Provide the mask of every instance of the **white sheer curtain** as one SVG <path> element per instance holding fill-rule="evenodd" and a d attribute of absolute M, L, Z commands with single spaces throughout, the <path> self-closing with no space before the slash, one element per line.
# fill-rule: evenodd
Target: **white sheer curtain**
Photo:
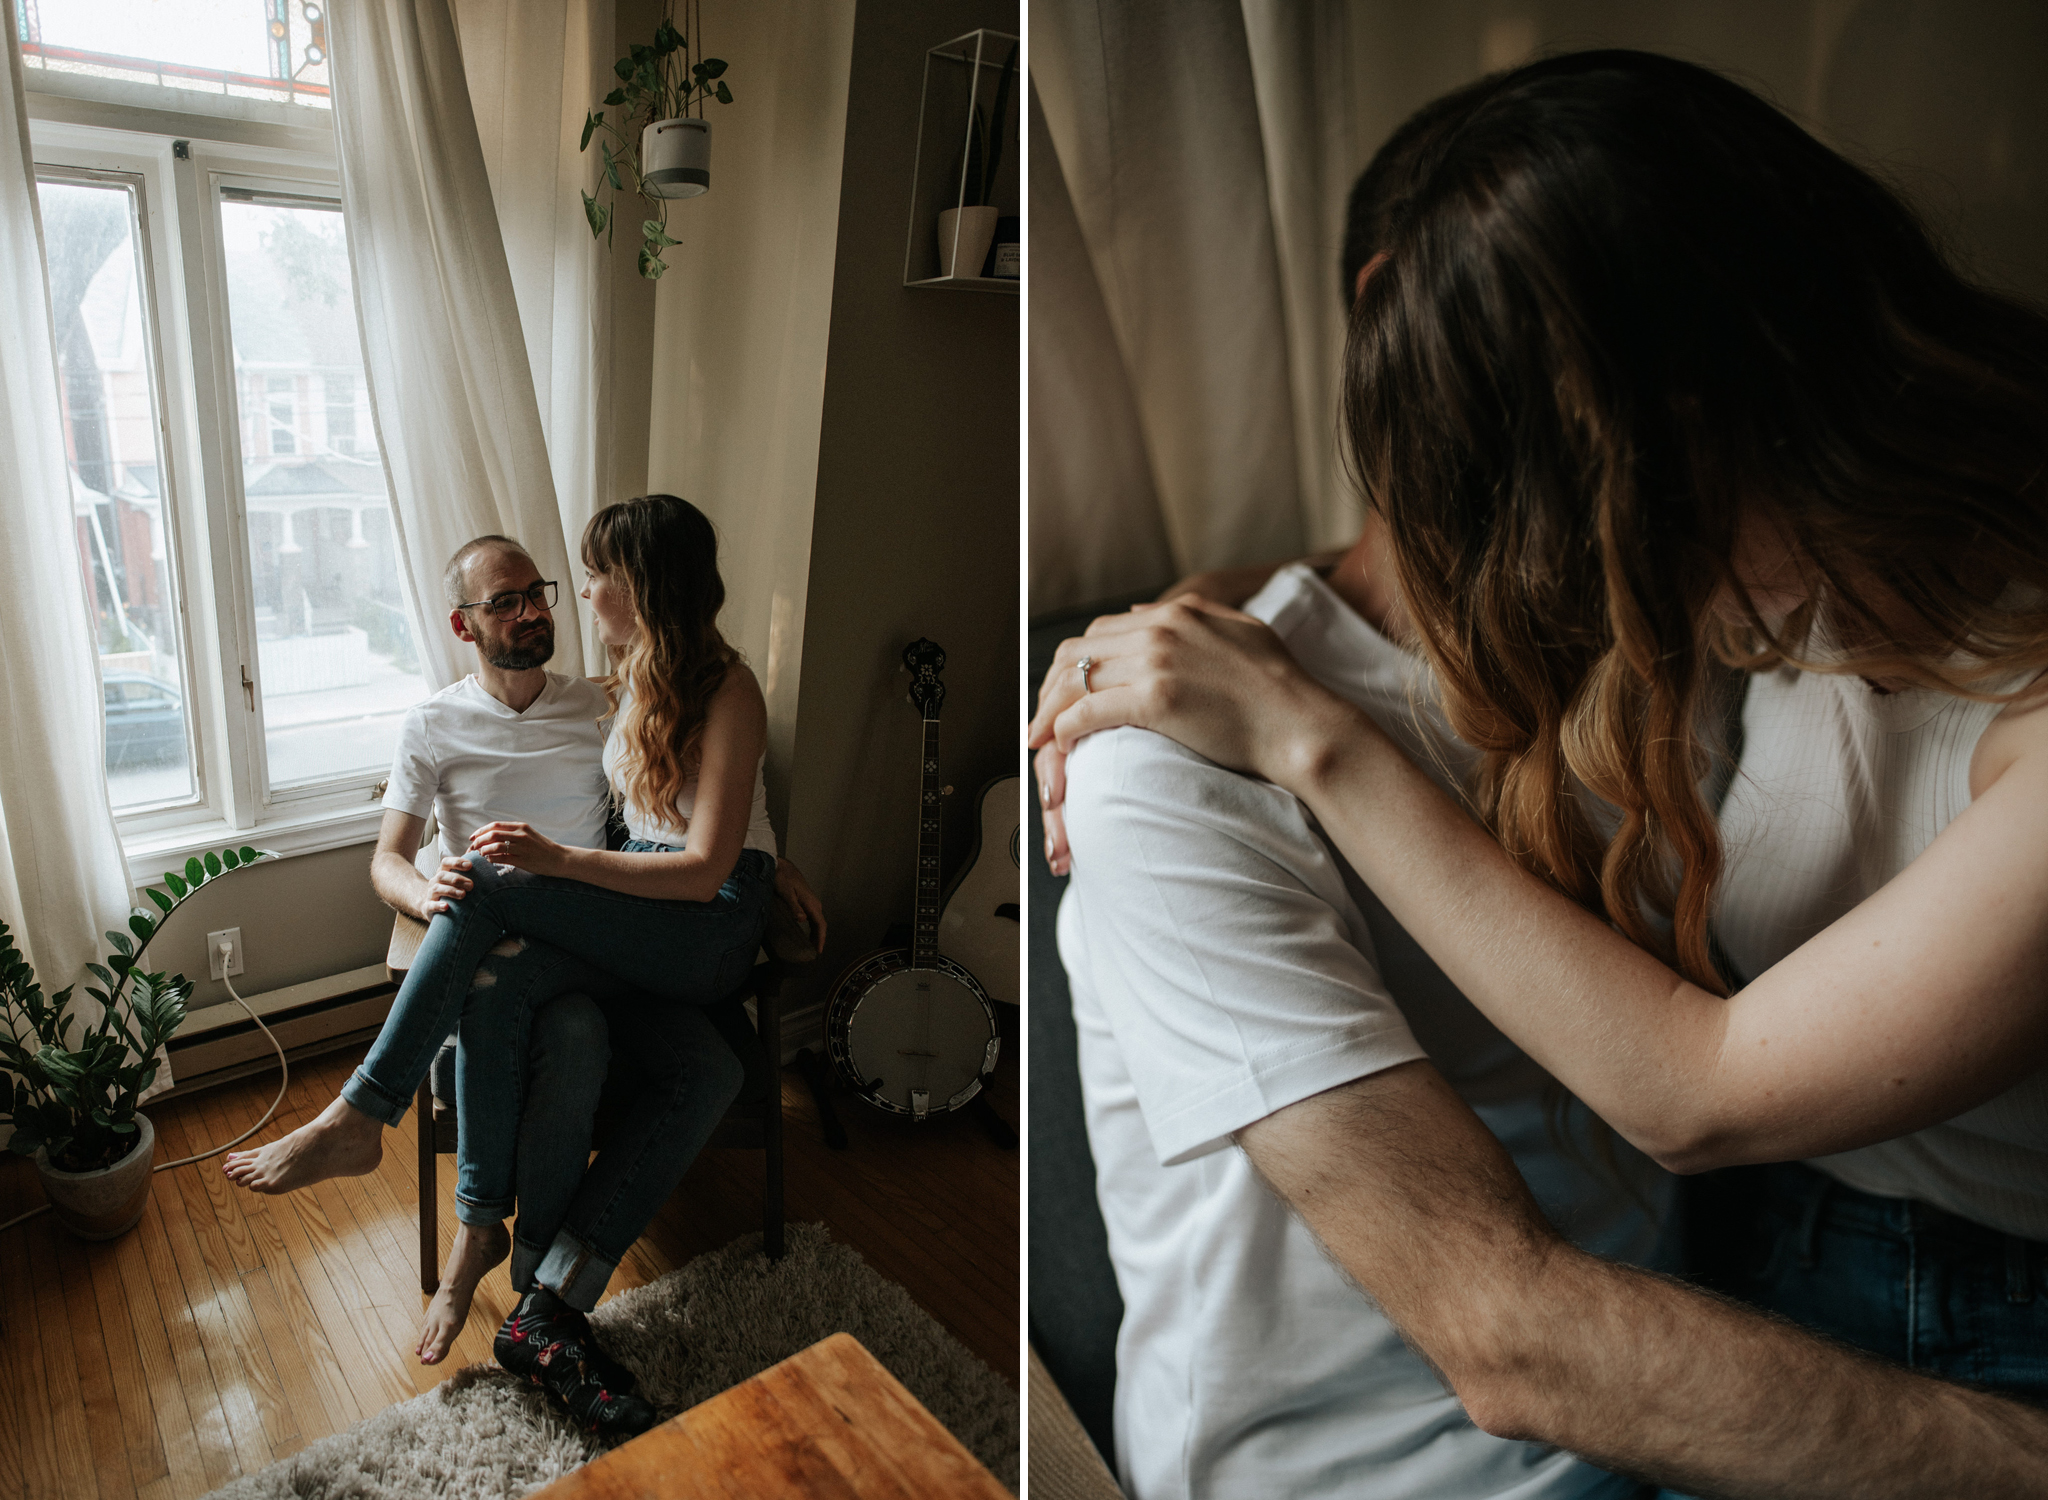
<path fill-rule="evenodd" d="M 7 9 L 7 66 L 0 84 L 0 118 L 8 138 L 0 154 L 0 911 L 48 992 L 71 984 L 99 950 L 99 932 L 122 924 L 133 897 L 102 773 L 104 732 L 96 649 L 82 592 L 58 393 L 57 373 L 14 7 Z"/>
<path fill-rule="evenodd" d="M 445 685 L 467 672 L 466 651 L 439 622 L 444 612 L 439 577 L 448 556 L 468 538 L 491 531 L 516 536 L 530 548 L 544 575 L 576 586 L 521 318 L 449 0 L 342 0 L 328 13 L 334 72 L 335 128 L 368 375 L 406 563 L 426 620 L 424 650 L 431 677 Z M 568 666 L 585 660 L 577 612 L 567 607 L 556 612 L 558 660 Z"/>
<path fill-rule="evenodd" d="M 1162 583 L 1185 571 L 1300 553 L 1350 539 L 1359 521 L 1336 459 L 1334 375 L 1344 327 L 1337 266 L 1345 188 L 1359 164 L 1343 33 L 1348 7 L 1325 0 L 1033 0 L 1030 65 L 1038 109 L 1032 170 L 1033 256 L 1031 609 L 1036 612 Z M 1043 306 L 1050 286 L 1061 288 L 1061 306 Z"/>
<path fill-rule="evenodd" d="M 579 193 L 596 192 L 603 169 L 598 150 L 579 150 L 584 114 L 615 86 L 614 0 L 456 0 L 456 19 L 468 87 L 519 312 L 556 493 L 561 530 L 572 566 L 584 524 L 595 509 L 621 498 L 610 420 L 614 380 L 612 325 L 613 258 L 588 231 Z M 593 635 L 584 641 L 587 671 L 607 670 L 601 645 Z"/>

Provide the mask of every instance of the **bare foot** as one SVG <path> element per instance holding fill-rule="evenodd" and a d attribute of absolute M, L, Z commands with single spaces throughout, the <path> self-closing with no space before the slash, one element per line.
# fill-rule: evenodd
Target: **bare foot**
<path fill-rule="evenodd" d="M 485 1274 L 509 1256 L 510 1238 L 503 1225 L 477 1226 L 459 1223 L 439 1284 L 426 1311 L 416 1354 L 423 1365 L 434 1365 L 442 1360 L 465 1325 L 475 1290 Z"/>
<path fill-rule="evenodd" d="M 256 1150 L 229 1153 L 224 1160 L 222 1172 L 237 1185 L 259 1193 L 279 1194 L 338 1176 L 363 1175 L 375 1169 L 381 1160 L 383 1125 L 337 1097 L 315 1120 Z"/>

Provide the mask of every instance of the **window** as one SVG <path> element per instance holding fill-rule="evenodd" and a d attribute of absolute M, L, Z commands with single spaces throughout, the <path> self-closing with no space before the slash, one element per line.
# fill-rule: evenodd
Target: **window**
<path fill-rule="evenodd" d="M 312 131 L 190 116 L 178 138 L 128 127 L 162 120 L 108 100 L 46 119 L 30 94 L 71 495 L 81 577 L 94 613 L 106 715 L 108 783 L 136 873 L 163 869 L 163 858 L 244 832 L 283 852 L 357 841 L 375 828 L 375 786 L 386 773 L 403 712 L 427 692 L 365 380 L 352 281 L 331 155 Z M 85 65 L 55 52 L 77 7 L 40 0 L 43 62 Z M 166 93 L 202 63 L 164 43 L 148 54 L 164 63 Z M 303 19 L 318 6 L 239 0 L 237 16 L 256 4 Z M 207 66 L 224 75 L 252 65 L 216 50 Z"/>
<path fill-rule="evenodd" d="M 199 95 L 266 100 L 325 109 L 330 104 L 323 0 L 179 0 L 16 0 L 25 74 L 32 89 L 39 73 L 132 81 Z"/>

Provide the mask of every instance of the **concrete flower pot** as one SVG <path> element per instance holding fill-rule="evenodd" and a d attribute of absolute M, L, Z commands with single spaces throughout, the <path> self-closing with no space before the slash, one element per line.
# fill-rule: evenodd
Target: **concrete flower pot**
<path fill-rule="evenodd" d="M 146 1207 L 154 1156 L 154 1129 L 147 1116 L 137 1113 L 138 1137 L 128 1154 L 111 1166 L 89 1172 L 70 1172 L 54 1167 L 41 1149 L 33 1157 L 43 1187 L 57 1219 L 74 1235 L 85 1240 L 112 1240 L 137 1225 Z"/>
<path fill-rule="evenodd" d="M 644 129 L 641 142 L 641 186 L 648 195 L 664 198 L 684 198 L 703 194 L 709 190 L 710 122 L 700 118 L 683 117 L 654 122 Z"/>

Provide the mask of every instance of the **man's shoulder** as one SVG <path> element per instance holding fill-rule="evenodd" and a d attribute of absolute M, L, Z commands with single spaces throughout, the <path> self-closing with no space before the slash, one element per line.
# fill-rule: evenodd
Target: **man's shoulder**
<path fill-rule="evenodd" d="M 551 697 L 558 710 L 567 716 L 587 717 L 594 720 L 610 711 L 605 689 L 593 679 L 549 671 L 548 676 L 553 687 Z"/>
<path fill-rule="evenodd" d="M 1066 820 L 1071 831 L 1079 825 L 1111 825 L 1129 818 L 1158 819 L 1190 825 L 1234 824 L 1248 817 L 1256 822 L 1291 821 L 1300 804 L 1290 794 L 1268 782 L 1225 768 L 1167 737 L 1150 730 L 1127 726 L 1092 734 L 1078 744 L 1067 762 Z"/>

